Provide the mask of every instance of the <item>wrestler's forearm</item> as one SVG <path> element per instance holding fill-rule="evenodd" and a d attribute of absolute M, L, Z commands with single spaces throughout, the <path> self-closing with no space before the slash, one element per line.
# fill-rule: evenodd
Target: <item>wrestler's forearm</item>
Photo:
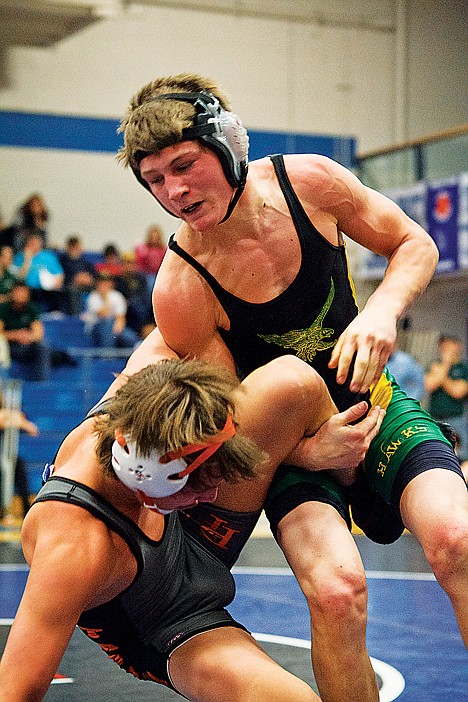
<path fill-rule="evenodd" d="M 366 308 L 372 307 L 380 309 L 397 320 L 401 318 L 405 312 L 418 298 L 426 289 L 434 273 L 438 259 L 438 253 L 433 241 L 426 236 L 411 236 L 400 244 L 390 258 L 384 278 L 366 304 Z"/>
<path fill-rule="evenodd" d="M 364 458 L 371 442 L 379 431 L 385 412 L 378 406 L 372 407 L 364 419 L 358 420 L 366 413 L 367 403 L 363 401 L 349 408 L 343 412 L 334 415 L 322 425 L 314 435 L 304 437 L 291 451 L 285 461 L 311 471 L 332 470 L 340 474 L 339 482 L 346 484 L 352 483 L 355 476 L 354 470 Z"/>

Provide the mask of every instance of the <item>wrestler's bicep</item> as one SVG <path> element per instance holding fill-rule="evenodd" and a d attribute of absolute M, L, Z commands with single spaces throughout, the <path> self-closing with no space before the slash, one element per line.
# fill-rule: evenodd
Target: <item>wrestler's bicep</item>
<path fill-rule="evenodd" d="M 195 358 L 222 364 L 234 369 L 232 358 L 219 333 L 218 326 L 220 322 L 218 313 L 211 291 L 207 290 L 205 285 L 195 279 L 188 290 L 184 285 L 177 288 L 159 287 L 156 283 L 153 295 L 153 304 L 156 322 L 160 332 L 166 343 L 182 358 Z"/>

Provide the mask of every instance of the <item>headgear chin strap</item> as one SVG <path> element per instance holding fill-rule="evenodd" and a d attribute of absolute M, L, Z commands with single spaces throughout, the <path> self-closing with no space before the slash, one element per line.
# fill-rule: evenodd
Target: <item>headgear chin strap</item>
<path fill-rule="evenodd" d="M 186 128 L 182 131 L 182 140 L 199 140 L 214 151 L 219 158 L 227 181 L 236 191 L 230 203 L 226 214 L 220 223 L 224 222 L 231 214 L 245 187 L 248 168 L 248 158 L 249 138 L 247 132 L 240 119 L 233 113 L 222 108 L 219 101 L 213 94 L 206 91 L 191 93 L 169 93 L 156 96 L 152 101 L 176 100 L 190 103 L 194 105 L 196 112 L 193 122 L 193 126 Z M 138 180 L 146 189 L 151 190 L 142 177 L 139 168 L 133 168 L 134 173 Z M 141 151 L 134 154 L 139 162 L 150 153 Z"/>
<path fill-rule="evenodd" d="M 117 429 L 115 433 L 115 440 L 112 447 L 112 466 L 118 478 L 134 492 L 141 492 L 153 498 L 170 496 L 181 490 L 187 482 L 189 474 L 197 468 L 218 450 L 225 441 L 233 437 L 236 432 L 232 418 L 228 415 L 224 428 L 214 436 L 199 444 L 191 444 L 163 455 L 155 448 L 147 458 L 139 454 L 135 442 L 131 441 Z M 182 459 L 184 457 L 197 452 L 202 452 L 189 465 Z"/>

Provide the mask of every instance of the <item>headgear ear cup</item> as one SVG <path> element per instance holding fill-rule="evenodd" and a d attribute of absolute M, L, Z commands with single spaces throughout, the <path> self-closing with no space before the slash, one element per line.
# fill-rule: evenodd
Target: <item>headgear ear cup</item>
<path fill-rule="evenodd" d="M 213 122 L 217 128 L 215 135 L 205 135 L 199 138 L 209 146 L 217 151 L 224 169 L 228 182 L 234 187 L 240 187 L 245 181 L 248 156 L 249 139 L 247 132 L 240 120 L 234 113 L 222 110 L 218 117 L 214 118 L 208 122 Z"/>
<path fill-rule="evenodd" d="M 208 92 L 202 91 L 198 93 L 169 93 L 156 96 L 153 101 L 168 100 L 177 100 L 193 104 L 196 111 L 192 127 L 185 128 L 182 133 L 183 140 L 190 140 L 199 139 L 216 152 L 220 159 L 226 177 L 231 186 L 235 188 L 243 188 L 247 177 L 249 140 L 247 132 L 240 119 L 234 113 L 224 110 L 215 96 Z"/>
<path fill-rule="evenodd" d="M 208 92 L 203 91 L 194 93 L 169 93 L 156 96 L 149 101 L 177 100 L 193 104 L 196 111 L 193 122 L 193 126 L 182 129 L 182 140 L 200 140 L 215 152 L 219 158 L 225 176 L 228 182 L 236 191 L 229 204 L 226 213 L 220 223 L 226 221 L 231 215 L 245 188 L 248 168 L 248 156 L 249 140 L 247 131 L 240 120 L 234 113 L 224 110 L 215 96 Z M 141 176 L 140 166 L 132 167 L 133 172 L 137 179 L 147 190 L 151 192 L 151 188 Z M 139 164 L 151 152 L 137 151 L 134 156 Z M 172 214 L 161 202 L 161 206 Z"/>
<path fill-rule="evenodd" d="M 120 445 L 116 439 L 112 446 L 112 456 L 111 460 L 113 468 L 118 478 L 133 491 L 140 491 L 152 497 L 163 497 L 171 495 L 182 489 L 188 480 L 188 475 L 183 476 L 179 475 L 186 467 L 186 463 L 180 458 L 161 464 L 161 453 L 154 449 L 148 457 L 140 456 L 135 443 L 126 438 L 125 446 Z"/>
<path fill-rule="evenodd" d="M 186 445 L 177 450 L 163 454 L 154 448 L 148 456 L 143 456 L 138 450 L 136 443 L 116 429 L 116 439 L 113 443 L 111 453 L 111 461 L 115 474 L 127 487 L 136 492 L 141 492 L 153 498 L 170 496 L 181 490 L 187 482 L 189 474 L 195 470 L 216 452 L 224 442 L 235 436 L 236 430 L 232 417 L 228 415 L 223 429 L 216 434 L 201 442 Z M 188 465 L 182 458 L 195 453 L 199 455 Z"/>

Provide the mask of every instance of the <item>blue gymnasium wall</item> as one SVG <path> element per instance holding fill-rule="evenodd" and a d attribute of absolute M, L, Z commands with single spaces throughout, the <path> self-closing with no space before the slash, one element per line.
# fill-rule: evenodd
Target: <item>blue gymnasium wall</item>
<path fill-rule="evenodd" d="M 117 134 L 118 120 L 110 119 L 8 111 L 0 111 L 0 146 L 69 150 L 89 152 L 116 153 L 122 143 L 122 136 Z M 271 153 L 318 153 L 332 158 L 348 168 L 353 167 L 355 162 L 356 140 L 349 137 L 249 130 L 250 144 L 249 158 L 253 160 Z"/>

